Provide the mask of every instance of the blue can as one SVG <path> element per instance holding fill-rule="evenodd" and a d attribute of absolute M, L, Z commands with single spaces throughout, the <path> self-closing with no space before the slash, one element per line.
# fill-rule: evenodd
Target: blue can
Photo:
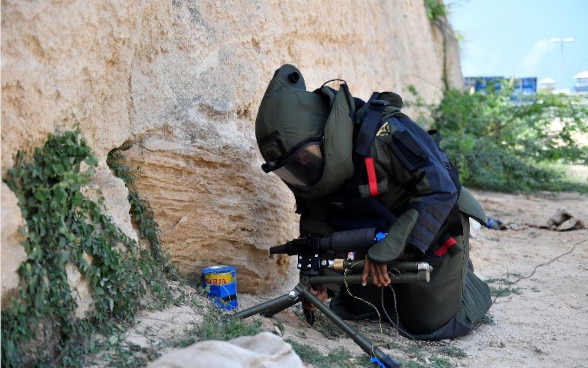
<path fill-rule="evenodd" d="M 202 283 L 204 287 L 208 287 L 207 297 L 211 299 L 216 307 L 226 310 L 231 310 L 237 308 L 238 304 L 237 295 L 237 272 L 236 267 L 232 266 L 219 265 L 205 268 L 202 271 Z"/>

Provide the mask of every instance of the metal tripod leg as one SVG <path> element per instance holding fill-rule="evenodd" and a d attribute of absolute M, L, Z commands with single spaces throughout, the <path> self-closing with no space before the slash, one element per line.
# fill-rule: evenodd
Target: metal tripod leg
<path fill-rule="evenodd" d="M 300 284 L 300 283 L 289 293 L 281 296 L 253 307 L 247 309 L 237 313 L 233 315 L 233 318 L 246 318 L 255 314 L 259 314 L 265 317 L 271 317 L 275 314 L 301 301 L 302 299 L 300 292 L 295 292 Z"/>
<path fill-rule="evenodd" d="M 301 291 L 301 295 L 307 300 L 314 305 L 326 316 L 337 325 L 362 348 L 362 350 L 371 356 L 375 356 L 379 361 L 387 367 L 390 368 L 400 367 L 400 364 L 391 357 L 387 355 L 376 346 L 372 344 L 370 340 L 353 328 L 315 296 L 316 295 L 312 294 L 307 286 L 304 290 Z M 300 281 L 304 283 L 304 279 Z"/>
<path fill-rule="evenodd" d="M 350 337 L 369 355 L 377 358 L 385 367 L 392 368 L 400 367 L 400 364 L 391 357 L 387 355 L 376 346 L 371 343 L 371 341 L 354 329 L 313 294 L 309 291 L 310 283 L 310 277 L 304 276 L 291 292 L 287 294 L 235 314 L 232 318 L 246 318 L 258 313 L 266 317 L 270 317 L 279 312 L 305 299 L 314 305 L 345 332 Z"/>

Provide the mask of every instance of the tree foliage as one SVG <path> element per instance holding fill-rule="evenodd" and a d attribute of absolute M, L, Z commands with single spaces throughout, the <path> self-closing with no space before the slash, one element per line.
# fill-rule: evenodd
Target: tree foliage
<path fill-rule="evenodd" d="M 443 146 L 460 171 L 460 177 L 465 185 L 486 189 L 506 191 L 553 190 L 578 190 L 577 186 L 573 187 L 566 183 L 565 173 L 556 165 L 567 164 L 585 165 L 588 161 L 588 149 L 581 139 L 586 139 L 588 131 L 588 103 L 586 97 L 554 94 L 517 95 L 509 82 L 504 82 L 500 87 L 472 94 L 455 90 L 447 90 L 440 104 L 433 108 L 433 128 L 443 133 Z"/>

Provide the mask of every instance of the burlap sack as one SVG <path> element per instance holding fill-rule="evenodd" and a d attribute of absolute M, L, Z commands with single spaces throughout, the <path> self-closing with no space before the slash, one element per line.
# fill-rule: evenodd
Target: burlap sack
<path fill-rule="evenodd" d="M 293 350 L 291 346 L 278 336 L 269 332 L 264 332 L 254 336 L 244 336 L 228 341 L 203 341 L 182 349 L 176 350 L 163 356 L 149 364 L 147 368 L 271 368 L 303 368 L 304 366 L 300 358 Z"/>
<path fill-rule="evenodd" d="M 577 218 L 565 207 L 559 207 L 555 212 L 549 219 L 547 222 L 547 227 L 552 230 L 559 231 L 564 231 L 580 229 L 584 228 L 584 224 L 583 221 Z"/>

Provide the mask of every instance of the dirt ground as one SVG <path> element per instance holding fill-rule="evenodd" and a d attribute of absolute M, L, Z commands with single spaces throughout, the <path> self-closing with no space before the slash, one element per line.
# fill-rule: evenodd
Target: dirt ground
<path fill-rule="evenodd" d="M 580 230 L 556 231 L 545 228 L 548 220 L 558 208 L 565 207 L 578 219 L 588 225 L 588 196 L 571 193 L 538 193 L 531 195 L 514 195 L 472 190 L 484 208 L 488 217 L 500 220 L 505 226 L 504 230 L 480 228 L 471 239 L 471 257 L 477 274 L 495 290 L 494 302 L 484 323 L 468 336 L 451 341 L 429 342 L 414 341 L 401 337 L 389 324 L 373 322 L 350 323 L 389 355 L 409 367 L 588 367 L 588 226 Z M 317 321 L 313 327 L 306 325 L 299 303 L 269 318 L 254 317 L 262 320 L 262 326 L 283 336 L 286 340 L 312 346 L 325 355 L 342 347 L 353 356 L 362 356 L 363 352 L 346 334 L 334 327 L 326 317 L 317 314 Z M 153 316 L 145 316 L 143 327 L 149 320 L 168 321 L 183 325 L 197 322 L 200 317 L 177 307 Z M 279 289 L 264 295 L 239 294 L 239 311 L 287 292 L 298 280 L 293 280 Z M 371 366 L 363 360 L 352 363 L 348 366 Z"/>
<path fill-rule="evenodd" d="M 510 286 L 518 292 L 502 297 L 497 297 L 489 312 L 494 323 L 482 326 L 472 334 L 453 342 L 469 355 L 460 361 L 460 365 L 471 367 L 588 367 L 588 258 L 588 229 L 559 232 L 541 228 L 559 207 L 565 207 L 577 218 L 588 224 L 588 197 L 575 194 L 561 194 L 509 195 L 484 192 L 475 192 L 489 217 L 501 219 L 507 226 L 506 230 L 481 229 L 476 239 L 471 240 L 472 247 L 471 256 L 477 273 L 483 280 L 506 279 L 517 283 Z M 489 285 L 495 287 L 507 286 L 495 282 Z"/>

